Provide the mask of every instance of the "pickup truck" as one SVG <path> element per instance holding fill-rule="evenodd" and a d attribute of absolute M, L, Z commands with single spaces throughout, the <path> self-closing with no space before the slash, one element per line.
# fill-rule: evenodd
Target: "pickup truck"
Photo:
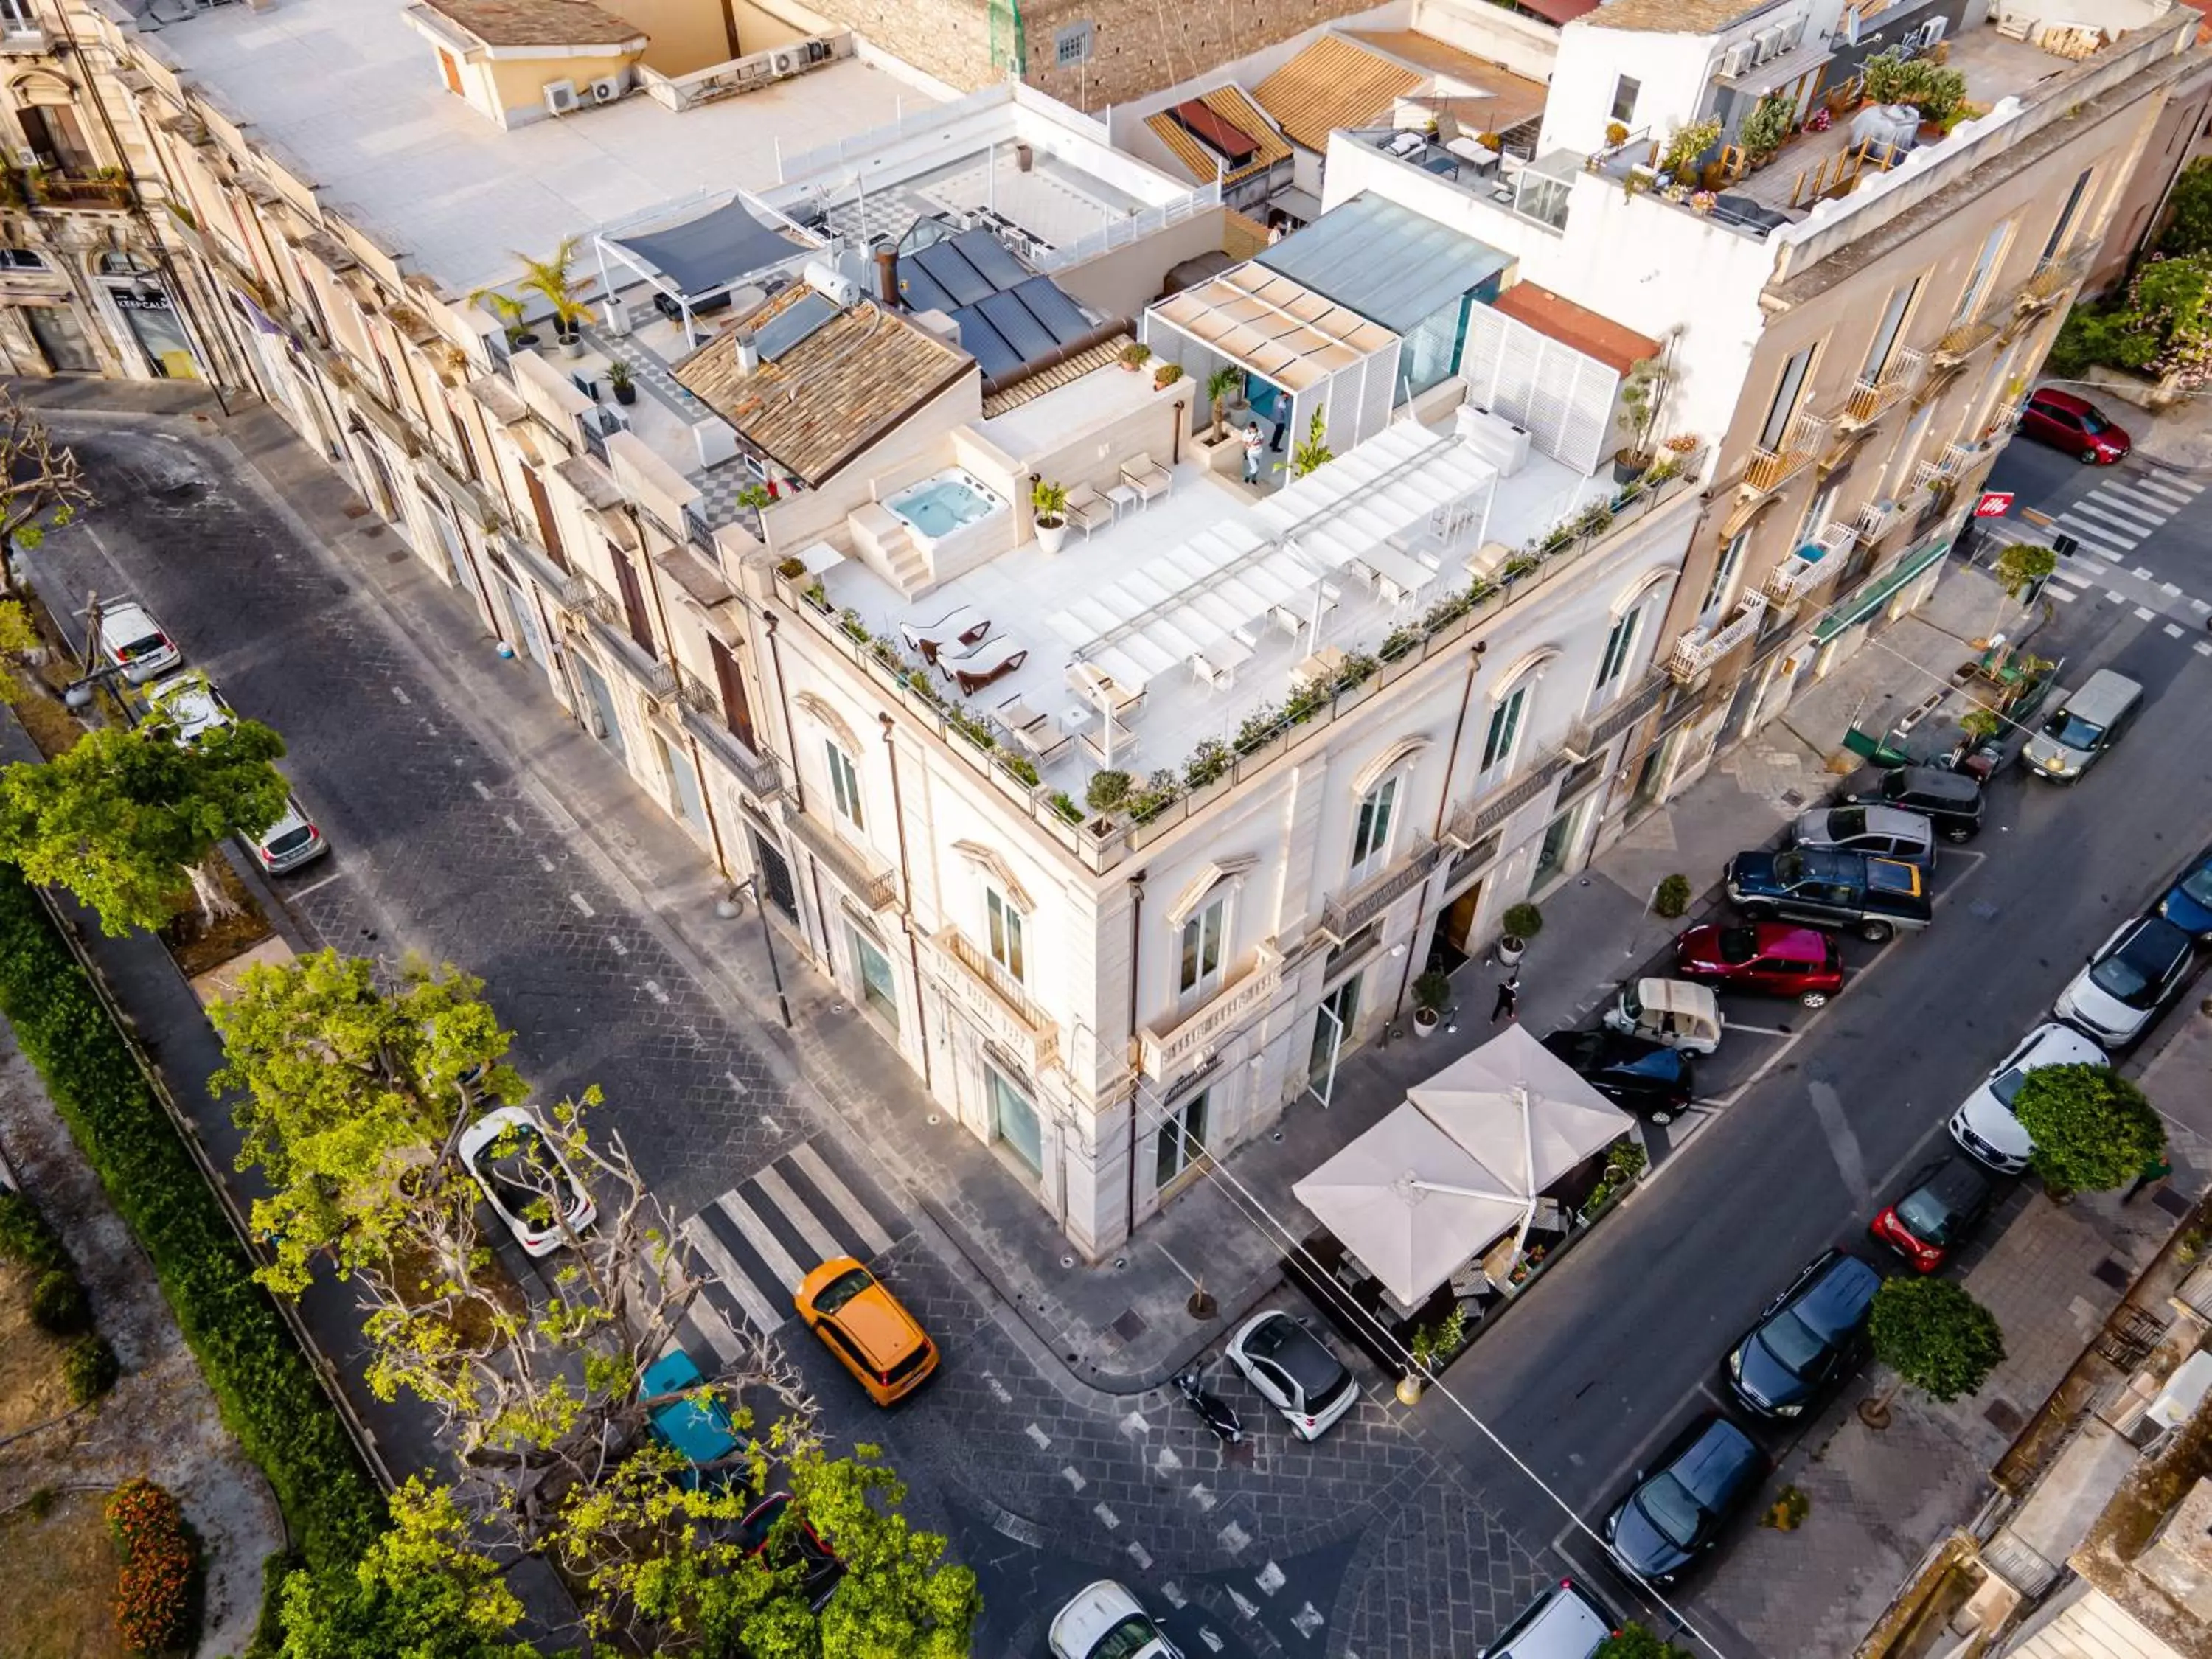
<path fill-rule="evenodd" d="M 1839 850 L 1795 848 L 1779 853 L 1744 852 L 1729 861 L 1724 875 L 1730 901 L 1748 918 L 1784 917 L 1827 927 L 1850 927 L 1873 942 L 1888 939 L 1896 931 L 1924 929 L 1932 919 L 1932 903 L 1925 873 L 1911 863 Z"/>

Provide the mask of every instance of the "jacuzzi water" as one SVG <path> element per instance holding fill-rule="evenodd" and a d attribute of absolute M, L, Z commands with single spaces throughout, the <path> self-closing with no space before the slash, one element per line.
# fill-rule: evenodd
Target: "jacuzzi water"
<path fill-rule="evenodd" d="M 964 469 L 955 469 L 929 477 L 885 500 L 882 505 L 910 526 L 918 536 L 933 543 L 964 526 L 1004 509 L 1005 502 Z"/>

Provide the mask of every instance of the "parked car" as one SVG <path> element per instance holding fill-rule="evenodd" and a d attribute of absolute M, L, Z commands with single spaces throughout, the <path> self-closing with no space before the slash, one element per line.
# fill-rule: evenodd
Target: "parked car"
<path fill-rule="evenodd" d="M 123 678 L 131 685 L 143 685 L 180 665 L 183 659 L 179 649 L 143 605 L 134 600 L 117 600 L 104 606 L 100 613 L 98 640 L 100 654 L 108 664 L 123 668 Z"/>
<path fill-rule="evenodd" d="M 1840 950 L 1833 939 L 1810 927 L 1763 921 L 1729 927 L 1706 923 L 1686 930 L 1676 939 L 1674 972 L 1678 977 L 1753 993 L 1793 997 L 1808 1008 L 1822 1007 L 1843 986 L 1844 975 Z"/>
<path fill-rule="evenodd" d="M 695 1490 L 702 1484 L 720 1487 L 742 1476 L 744 1466 L 734 1462 L 752 1443 L 736 1428 L 731 1411 L 719 1395 L 702 1399 L 690 1395 L 705 1386 L 704 1376 L 688 1352 L 678 1346 L 646 1370 L 640 1382 L 640 1394 L 645 1398 L 685 1394 L 687 1397 L 670 1400 L 648 1412 L 648 1427 L 654 1438 L 686 1458 L 689 1466 L 684 1483 Z"/>
<path fill-rule="evenodd" d="M 1993 1200 L 1993 1186 L 1980 1167 L 1967 1158 L 1953 1154 L 1922 1168 L 1909 1179 L 1904 1194 L 1875 1217 L 1869 1231 L 1920 1273 L 1932 1273 L 1942 1265 L 1950 1251 L 1970 1237 L 1986 1217 Z"/>
<path fill-rule="evenodd" d="M 2155 909 L 2158 915 L 2191 933 L 2201 944 L 2212 944 L 2212 848 L 2208 848 L 2180 872 Z"/>
<path fill-rule="evenodd" d="M 1884 941 L 1899 931 L 1924 929 L 1932 920 L 1932 902 L 1924 872 L 1912 864 L 1839 851 L 1795 848 L 1775 854 L 1747 851 L 1731 859 L 1723 873 L 1729 899 L 1745 916 L 1756 919 L 1783 917 L 1831 927 L 1849 927 L 1871 941 Z"/>
<path fill-rule="evenodd" d="M 1358 1394 L 1351 1372 L 1324 1342 L 1287 1313 L 1271 1310 L 1256 1315 L 1240 1328 L 1226 1346 L 1227 1357 L 1269 1402 L 1290 1422 L 1293 1433 L 1308 1441 L 1315 1440 L 1355 1407 Z"/>
<path fill-rule="evenodd" d="M 1719 1046 L 1724 1022 L 1713 992 L 1709 988 L 1683 980 L 1643 977 L 1624 987 L 1613 1006 L 1606 1011 L 1601 1023 L 1611 1030 L 1694 1054 L 1711 1055 Z"/>
<path fill-rule="evenodd" d="M 771 1567 L 798 1566 L 801 1587 L 813 1612 L 823 1611 L 848 1571 L 845 1565 L 802 1516 L 790 1514 L 793 1498 L 790 1492 L 778 1492 L 763 1498 L 736 1523 L 735 1541 L 750 1556 L 763 1558 Z"/>
<path fill-rule="evenodd" d="M 1637 1036 L 1604 1029 L 1556 1030 L 1540 1040 L 1547 1049 L 1565 1062 L 1607 1100 L 1657 1124 L 1666 1124 L 1687 1106 L 1694 1095 L 1693 1062 L 1689 1053 Z"/>
<path fill-rule="evenodd" d="M 890 1406 L 916 1389 L 938 1367 L 939 1352 L 919 1323 L 890 1291 L 856 1258 L 837 1257 L 825 1261 L 805 1276 L 794 1297 L 799 1316 L 879 1406 Z"/>
<path fill-rule="evenodd" d="M 1169 1641 L 1146 1613 L 1138 1598 L 1116 1581 L 1099 1580 L 1081 1589 L 1054 1618 L 1047 1637 L 1054 1659 L 1182 1659 L 1180 1650 Z"/>
<path fill-rule="evenodd" d="M 2018 429 L 2021 435 L 2071 453 L 2085 465 L 2112 465 L 2125 458 L 2131 451 L 2130 436 L 2087 399 L 2048 386 L 2033 391 L 2024 404 Z"/>
<path fill-rule="evenodd" d="M 2140 1037 L 2171 1000 L 2179 993 L 2192 965 L 2196 941 L 2193 934 L 2161 916 L 2149 915 L 2127 921 L 2110 937 L 2058 997 L 2053 1011 L 2058 1018 L 2076 1026 L 2109 1048 L 2127 1045 Z"/>
<path fill-rule="evenodd" d="M 462 1132 L 458 1147 L 464 1163 L 527 1255 L 536 1259 L 548 1255 L 564 1242 L 564 1234 L 579 1234 L 596 1218 L 596 1206 L 536 1118 L 523 1108 L 508 1106 L 495 1109 Z M 551 1203 L 557 1196 L 562 1206 L 557 1218 Z"/>
<path fill-rule="evenodd" d="M 1795 821 L 1791 836 L 1796 847 L 1850 851 L 1911 863 L 1932 870 L 1936 862 L 1936 833 L 1930 821 L 1923 815 L 1899 808 L 1877 805 L 1809 808 Z"/>
<path fill-rule="evenodd" d="M 1617 1618 L 1587 1590 L 1569 1578 L 1540 1594 L 1491 1644 L 1480 1650 L 1477 1659 L 1589 1659 L 1618 1629 Z"/>
<path fill-rule="evenodd" d="M 1929 766 L 1883 767 L 1871 766 L 1859 769 L 1845 777 L 1838 793 L 1839 804 L 1850 805 L 1887 805 L 1917 812 L 1929 818 L 1939 835 L 1957 844 L 1971 840 L 1980 830 L 1984 805 L 1978 782 L 1966 774 Z"/>
<path fill-rule="evenodd" d="M 190 747 L 212 730 L 234 723 L 234 711 L 205 675 L 197 672 L 173 677 L 148 692 L 146 724 L 161 726 L 179 746 Z"/>
<path fill-rule="evenodd" d="M 2022 763 L 2033 775 L 2062 782 L 2077 780 L 2122 734 L 2142 708 L 2143 695 L 2141 684 L 2107 668 L 2093 674 L 2079 690 L 2064 695 L 2058 708 L 2046 718 L 2022 750 Z"/>
<path fill-rule="evenodd" d="M 2012 1103 L 2027 1073 L 2045 1066 L 2061 1064 L 2110 1065 L 2108 1055 L 2095 1042 L 2067 1025 L 2048 1022 L 2031 1031 L 1952 1115 L 1948 1126 L 1955 1141 L 1975 1159 L 2005 1174 L 2017 1173 L 2027 1168 L 2033 1141 L 2012 1112 Z"/>
<path fill-rule="evenodd" d="M 284 813 L 258 836 L 246 837 L 263 870 L 271 875 L 289 873 L 329 852 L 329 844 L 316 825 L 307 816 L 295 797 L 288 797 Z"/>
<path fill-rule="evenodd" d="M 1752 1499 L 1765 1474 L 1768 1460 L 1741 1428 L 1716 1413 L 1696 1419 L 1662 1451 L 1651 1472 L 1638 1474 L 1636 1486 L 1605 1522 L 1604 1533 L 1617 1555 L 1643 1579 L 1662 1587 L 1674 1584 L 1717 1546 L 1730 1519 Z"/>
<path fill-rule="evenodd" d="M 1800 1416 L 1864 1355 L 1874 1297 L 1882 1280 L 1869 1263 L 1838 1249 L 1830 1249 L 1806 1266 L 1787 1288 L 1771 1302 L 1730 1353 L 1726 1364 L 1732 1392 L 1739 1402 L 1762 1417 L 1791 1419 Z"/>

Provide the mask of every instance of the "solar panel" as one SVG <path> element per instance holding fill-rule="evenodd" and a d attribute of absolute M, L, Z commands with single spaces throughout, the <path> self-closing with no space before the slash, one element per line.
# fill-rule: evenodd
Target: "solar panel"
<path fill-rule="evenodd" d="M 919 250 L 909 258 L 922 267 L 959 306 L 973 305 L 996 291 L 996 287 L 974 268 L 951 243 L 940 243 Z"/>
<path fill-rule="evenodd" d="M 990 230 L 977 226 L 951 239 L 951 245 L 995 289 L 1002 291 L 1015 288 L 1032 275 Z"/>
<path fill-rule="evenodd" d="M 1074 302 L 1048 277 L 1040 276 L 1030 277 L 1012 289 L 1033 317 L 1049 332 L 1057 344 L 1068 345 L 1091 331 L 1094 325 Z"/>
<path fill-rule="evenodd" d="M 838 316 L 838 307 L 827 298 L 810 291 L 757 329 L 753 338 L 763 361 L 775 362 Z"/>
<path fill-rule="evenodd" d="M 897 266 L 898 285 L 902 300 L 913 311 L 940 310 L 949 313 L 957 308 L 957 303 L 926 270 L 914 262 L 911 257 L 902 257 Z"/>
<path fill-rule="evenodd" d="M 1057 350 L 1059 345 L 1048 330 L 1029 312 L 1018 295 L 1000 292 L 982 301 L 977 307 L 1026 364 L 1036 362 Z"/>
<path fill-rule="evenodd" d="M 999 379 L 1018 372 L 1024 366 L 1024 358 L 1002 337 L 979 307 L 970 307 L 955 311 L 952 314 L 959 331 L 962 347 L 977 362 L 986 379 Z"/>

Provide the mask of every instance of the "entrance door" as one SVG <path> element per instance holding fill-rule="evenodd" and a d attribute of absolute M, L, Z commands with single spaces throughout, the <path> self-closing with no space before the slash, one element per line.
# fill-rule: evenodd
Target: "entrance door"
<path fill-rule="evenodd" d="M 67 306 L 21 307 L 21 313 L 39 348 L 53 373 L 99 374 L 100 363 L 73 309 Z"/>
<path fill-rule="evenodd" d="M 1354 974 L 1325 998 L 1317 1011 L 1310 1066 L 1309 1090 L 1325 1108 L 1330 1103 L 1337 1066 L 1346 1038 L 1357 1019 L 1362 975 Z"/>
<path fill-rule="evenodd" d="M 1483 883 L 1478 881 L 1448 904 L 1437 920 L 1427 969 L 1449 974 L 1472 957 L 1471 937 L 1480 909 Z"/>
<path fill-rule="evenodd" d="M 987 1086 L 992 1106 L 994 1138 L 1006 1146 L 1033 1175 L 1042 1175 L 1042 1131 L 1033 1103 L 994 1066 L 985 1066 Z"/>
<path fill-rule="evenodd" d="M 755 868 L 758 872 L 760 888 L 791 922 L 799 921 L 796 896 L 790 866 L 778 849 L 765 841 L 757 831 L 750 831 Z"/>
<path fill-rule="evenodd" d="M 856 969 L 861 1005 L 896 1034 L 900 1027 L 896 981 L 889 957 L 855 927 L 848 925 L 848 935 Z"/>
<path fill-rule="evenodd" d="M 519 588 L 502 582 L 501 587 L 510 618 L 515 631 L 514 643 L 525 658 L 549 666 L 550 662 L 542 634 L 528 599 Z"/>
<path fill-rule="evenodd" d="M 569 653 L 585 692 L 595 734 L 618 756 L 626 756 L 626 748 L 611 687 L 597 669 L 580 653 L 573 651 Z"/>

